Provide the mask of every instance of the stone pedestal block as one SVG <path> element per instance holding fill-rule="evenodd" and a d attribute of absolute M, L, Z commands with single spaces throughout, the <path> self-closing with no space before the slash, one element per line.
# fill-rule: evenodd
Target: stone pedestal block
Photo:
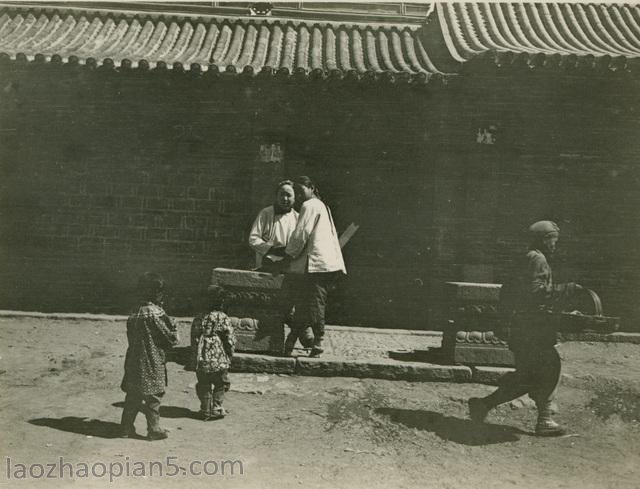
<path fill-rule="evenodd" d="M 232 288 L 236 288 L 240 290 L 255 291 L 271 291 L 280 290 L 282 286 L 284 275 L 280 274 L 275 274 L 244 270 L 221 268 L 215 268 L 213 271 L 211 285 Z"/>
<path fill-rule="evenodd" d="M 442 352 L 446 361 L 456 364 L 499 366 L 514 366 L 513 354 L 509 349 L 506 341 L 495 333 L 496 327 L 499 323 L 498 307 L 501 285 L 495 284 L 460 282 L 447 282 L 446 287 L 446 296 L 449 319 L 443 333 Z"/>
<path fill-rule="evenodd" d="M 471 365 L 500 366 L 506 367 L 515 365 L 513 354 L 506 345 L 489 345 L 467 344 L 456 344 L 453 349 L 453 360 L 454 364 Z"/>
<path fill-rule="evenodd" d="M 450 302 L 454 302 L 460 304 L 498 304 L 500 292 L 502 284 L 484 283 L 458 282 L 446 282 L 446 292 L 447 298 Z"/>
<path fill-rule="evenodd" d="M 254 352 L 264 352 L 281 353 L 284 342 L 284 330 L 281 319 L 275 318 L 270 319 L 264 317 L 260 320 L 252 318 L 244 318 L 230 317 L 236 336 L 236 351 L 249 353 Z"/>
<path fill-rule="evenodd" d="M 445 358 L 454 364 L 473 365 L 502 366 L 509 367 L 515 364 L 512 352 L 510 351 L 506 342 L 494 334 L 493 331 L 462 331 L 456 323 L 452 323 L 448 329 L 443 333 L 442 351 Z"/>
<path fill-rule="evenodd" d="M 237 341 L 236 350 L 240 352 L 267 352 L 275 354 L 281 354 L 284 347 L 284 320 L 288 313 L 286 300 L 282 292 L 283 275 L 276 275 L 267 273 L 221 268 L 215 268 L 212 275 L 212 282 L 209 289 L 212 293 L 220 294 L 224 302 L 228 314 L 232 317 L 233 324 L 236 330 Z"/>

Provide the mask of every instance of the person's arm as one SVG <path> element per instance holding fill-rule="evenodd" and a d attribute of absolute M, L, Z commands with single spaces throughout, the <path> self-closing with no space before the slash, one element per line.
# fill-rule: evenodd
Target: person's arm
<path fill-rule="evenodd" d="M 303 204 L 298 217 L 297 225 L 291 235 L 285 250 L 285 261 L 289 261 L 298 257 L 303 251 L 311 234 L 315 227 L 317 221 L 320 216 L 317 211 L 313 206 Z"/>
<path fill-rule="evenodd" d="M 561 306 L 573 298 L 576 292 L 582 288 L 580 285 L 573 283 L 560 284 L 554 285 L 550 279 L 551 270 L 544 256 L 540 255 L 535 255 L 531 261 L 532 280 L 530 286 L 530 292 L 538 305 L 543 305 L 553 308 L 559 305 Z"/>
<path fill-rule="evenodd" d="M 540 254 L 533 254 L 530 260 L 530 268 L 531 278 L 529 288 L 529 293 L 535 298 L 538 303 L 543 304 L 548 302 L 551 296 L 553 288 L 550 281 L 551 270 L 545 257 Z"/>
<path fill-rule="evenodd" d="M 198 346 L 199 337 L 201 333 L 201 329 L 202 317 L 196 317 L 193 321 L 191 326 L 190 335 L 190 348 L 189 363 L 188 367 L 194 370 L 197 366 Z"/>
<path fill-rule="evenodd" d="M 226 314 L 222 314 L 219 319 L 220 323 L 221 335 L 223 342 L 224 349 L 227 354 L 229 358 L 233 357 L 235 350 L 235 346 L 236 342 L 235 335 L 233 327 L 229 318 Z"/>
<path fill-rule="evenodd" d="M 133 344 L 134 340 L 134 331 L 136 327 L 136 321 L 138 320 L 138 316 L 137 315 L 135 316 L 133 315 L 128 318 L 126 327 L 126 331 L 127 341 L 129 346 Z"/>
<path fill-rule="evenodd" d="M 190 333 L 190 344 L 192 349 L 196 347 L 198 340 L 200 330 L 201 332 L 201 327 L 200 327 L 202 320 L 200 317 L 195 317 L 192 322 Z"/>
<path fill-rule="evenodd" d="M 161 315 L 154 315 L 153 318 L 156 329 L 164 343 L 163 348 L 170 348 L 176 346 L 179 342 L 179 338 L 176 324 L 166 313 Z"/>
<path fill-rule="evenodd" d="M 582 286 L 573 282 L 565 283 L 554 285 L 551 295 L 554 307 L 557 311 L 566 311 L 575 309 L 575 304 L 579 297 L 580 292 L 583 290 Z"/>
<path fill-rule="evenodd" d="M 262 256 L 266 255 L 269 251 L 271 249 L 272 243 L 268 242 L 263 239 L 263 234 L 268 225 L 266 212 L 261 211 L 253 223 L 249 237 L 249 246 Z"/>

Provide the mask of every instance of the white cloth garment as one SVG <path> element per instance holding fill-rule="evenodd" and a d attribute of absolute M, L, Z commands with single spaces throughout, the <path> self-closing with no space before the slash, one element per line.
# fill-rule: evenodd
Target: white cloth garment
<path fill-rule="evenodd" d="M 249 244 L 256 254 L 256 268 L 260 268 L 264 257 L 268 252 L 271 247 L 283 247 L 287 245 L 288 241 L 296 226 L 298 218 L 298 213 L 292 209 L 289 213 L 283 214 L 276 214 L 273 206 L 269 206 L 260 211 L 252 226 L 249 238 Z M 269 256 L 269 258 L 275 261 L 279 261 L 283 257 Z"/>
<path fill-rule="evenodd" d="M 296 228 L 290 238 L 286 248 L 286 254 L 293 258 L 289 271 L 295 273 L 312 273 L 341 271 L 346 274 L 346 270 L 335 226 L 329 209 L 319 198 L 311 198 L 302 204 Z"/>

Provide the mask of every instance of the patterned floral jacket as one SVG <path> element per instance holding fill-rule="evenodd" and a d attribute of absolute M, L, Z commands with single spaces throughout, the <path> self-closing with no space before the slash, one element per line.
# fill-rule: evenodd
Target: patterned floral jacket
<path fill-rule="evenodd" d="M 195 318 L 192 324 L 191 330 L 192 366 L 198 371 L 205 373 L 212 373 L 227 370 L 230 366 L 235 346 L 235 334 L 229 317 L 222 312 L 214 311 L 205 315 Z"/>
<path fill-rule="evenodd" d="M 150 395 L 164 392 L 167 383 L 166 366 L 166 350 L 178 344 L 178 335 L 176 325 L 161 307 L 150 302 L 141 305 L 136 313 L 132 314 L 127 321 L 127 329 L 128 347 L 125 360 L 125 371 L 121 387 L 124 392 L 144 395 Z"/>

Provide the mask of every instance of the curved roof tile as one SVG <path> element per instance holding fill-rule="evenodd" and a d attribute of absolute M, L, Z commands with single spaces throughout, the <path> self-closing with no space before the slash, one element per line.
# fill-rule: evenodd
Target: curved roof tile
<path fill-rule="evenodd" d="M 280 60 L 280 70 L 285 69 L 289 73 L 293 72 L 293 67 L 295 55 L 295 49 L 297 42 L 297 33 L 292 25 L 287 25 L 283 40 L 284 43 L 282 53 Z"/>
<path fill-rule="evenodd" d="M 187 68 L 196 63 L 205 70 L 211 67 L 217 71 L 244 72 L 247 68 L 255 74 L 265 69 L 281 73 L 349 73 L 386 72 L 429 75 L 441 73 L 430 60 L 422 43 L 416 26 L 402 26 L 398 29 L 385 25 L 290 22 L 265 19 L 185 18 L 153 18 L 143 15 L 123 16 L 107 11 L 89 13 L 72 8 L 53 10 L 14 7 L 6 9 L 0 16 L 0 50 L 13 58 L 22 53 L 30 60 L 41 54 L 47 61 L 57 54 L 64 61 L 75 55 L 82 64 L 92 57 L 99 65 L 107 59 L 112 59 L 117 68 L 126 58 L 135 66 L 144 60 L 151 68 L 161 61 L 171 67 L 177 62 Z"/>
<path fill-rule="evenodd" d="M 265 65 L 265 60 L 266 60 L 271 32 L 265 24 L 260 27 L 258 36 L 256 42 L 252 60 L 251 61 L 251 66 L 254 72 L 259 71 L 261 67 Z"/>
<path fill-rule="evenodd" d="M 65 61 L 72 56 L 84 64 L 90 58 L 101 64 L 107 60 L 117 67 L 125 60 L 151 67 L 157 64 L 233 73 L 276 73 L 293 75 L 334 76 L 390 73 L 405 79 L 412 76 L 421 79 L 458 71 L 464 63 L 476 58 L 501 60 L 501 56 L 487 57 L 482 53 L 505 53 L 536 60 L 549 56 L 569 59 L 572 66 L 576 57 L 588 59 L 587 65 L 610 65 L 616 69 L 625 64 L 627 59 L 640 57 L 640 5 L 534 3 L 521 1 L 505 3 L 485 2 L 437 3 L 423 26 L 352 23 L 291 21 L 265 18 L 177 17 L 142 14 L 127 15 L 107 10 L 82 11 L 72 6 L 53 9 L 10 6 L 0 12 L 0 52 L 14 59 L 20 54 L 31 60 L 40 54 L 46 61 L 55 56 Z"/>
<path fill-rule="evenodd" d="M 571 3 L 559 4 L 520 2 L 498 3 L 474 2 L 470 3 L 436 3 L 435 10 L 438 20 L 436 24 L 441 30 L 443 41 L 453 61 L 460 62 L 467 61 L 487 51 L 530 55 L 571 56 L 602 58 L 640 58 L 640 5 L 587 4 Z"/>

